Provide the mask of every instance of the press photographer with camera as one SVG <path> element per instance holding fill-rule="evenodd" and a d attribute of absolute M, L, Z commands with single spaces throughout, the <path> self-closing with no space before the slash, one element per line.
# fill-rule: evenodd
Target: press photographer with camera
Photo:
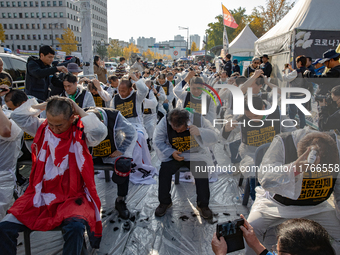
<path fill-rule="evenodd" d="M 320 109 L 319 116 L 319 130 L 322 131 L 328 131 L 334 129 L 340 130 L 340 85 L 333 87 L 330 94 L 330 97 L 319 102 Z M 330 116 L 328 108 L 331 104 L 333 109 L 335 106 L 338 110 Z"/>
<path fill-rule="evenodd" d="M 330 69 L 325 73 L 320 75 L 316 75 L 311 72 L 307 69 L 304 73 L 304 76 L 308 78 L 315 78 L 310 80 L 320 85 L 316 93 L 317 94 L 325 95 L 330 92 L 332 88 L 340 84 L 340 63 L 339 61 L 340 57 L 340 53 L 338 53 L 333 49 L 328 49 L 323 55 L 323 59 L 319 61 L 319 63 L 324 64 L 325 67 Z M 328 79 L 321 80 L 318 78 L 326 78 Z"/>
<path fill-rule="evenodd" d="M 243 236 L 249 247 L 251 247 L 256 254 L 261 255 L 275 255 L 279 254 L 290 255 L 303 255 L 307 254 L 312 255 L 335 255 L 335 251 L 331 245 L 329 235 L 325 229 L 321 225 L 314 221 L 306 219 L 291 219 L 284 222 L 278 226 L 277 235 L 277 244 L 273 247 L 273 251 L 269 252 L 261 243 L 256 236 L 252 226 L 246 220 L 242 214 L 241 217 L 244 221 L 244 225 L 239 227 L 243 231 Z M 228 246 L 223 235 L 219 240 L 215 232 L 211 243 L 213 251 L 215 255 L 226 255 L 228 250 Z"/>

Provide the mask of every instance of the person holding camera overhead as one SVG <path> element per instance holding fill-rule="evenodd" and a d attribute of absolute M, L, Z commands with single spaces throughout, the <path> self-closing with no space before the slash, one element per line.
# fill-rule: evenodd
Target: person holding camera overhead
<path fill-rule="evenodd" d="M 303 79 L 304 75 L 303 75 L 306 70 L 307 70 L 306 65 L 306 57 L 304 56 L 298 56 L 296 59 L 296 65 L 297 69 L 294 70 L 290 64 L 286 64 L 284 71 L 283 69 L 284 74 L 282 75 L 283 81 L 285 81 L 289 82 L 289 87 L 305 88 L 304 87 L 305 83 L 305 79 Z M 294 120 L 297 113 L 299 116 L 300 124 L 300 128 L 304 128 L 306 124 L 305 117 L 304 113 L 299 109 L 297 107 L 295 104 L 290 104 L 289 107 L 289 118 Z M 305 98 L 305 94 L 303 93 L 290 93 L 290 98 L 293 99 L 298 99 Z M 290 72 L 287 74 L 285 73 L 288 68 Z"/>

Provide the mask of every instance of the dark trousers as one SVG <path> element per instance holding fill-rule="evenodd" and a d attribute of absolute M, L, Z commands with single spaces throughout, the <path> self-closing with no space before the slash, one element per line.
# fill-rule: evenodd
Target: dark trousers
<path fill-rule="evenodd" d="M 81 254 L 83 244 L 85 227 L 83 223 L 75 221 L 71 221 L 62 225 L 63 238 L 65 242 L 63 248 L 63 254 L 65 255 L 72 254 L 77 255 Z M 16 254 L 17 250 L 17 239 L 19 235 L 18 233 L 28 229 L 26 226 L 19 224 L 6 221 L 2 221 L 4 222 L 0 222 L 0 248 L 1 254 L 6 254 L 11 255 Z"/>
<path fill-rule="evenodd" d="M 167 162 L 162 162 L 159 174 L 159 181 L 158 196 L 160 204 L 168 204 L 172 203 L 170 192 L 171 186 L 172 175 L 176 173 L 181 167 L 188 167 L 194 176 L 195 178 L 196 189 L 197 199 L 197 205 L 200 207 L 208 207 L 209 203 L 210 194 L 209 185 L 208 173 L 204 173 L 196 174 L 195 171 L 195 166 L 206 166 L 206 162 L 202 161 L 193 162 L 187 161 L 180 161 L 172 160 Z"/>
<path fill-rule="evenodd" d="M 123 197 L 127 196 L 128 192 L 129 182 L 129 177 L 130 176 L 126 177 L 124 182 L 120 184 L 116 183 L 117 184 L 117 188 L 118 194 L 116 195 Z M 99 165 L 104 164 L 101 157 L 97 157 L 93 159 L 93 163 Z M 113 169 L 113 175 L 117 175 L 116 174 L 114 171 L 114 165 L 112 165 Z"/>

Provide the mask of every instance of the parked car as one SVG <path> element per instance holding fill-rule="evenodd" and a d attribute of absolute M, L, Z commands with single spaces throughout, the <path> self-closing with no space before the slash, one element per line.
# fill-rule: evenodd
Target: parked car
<path fill-rule="evenodd" d="M 0 57 L 2 58 L 4 65 L 3 70 L 11 75 L 11 76 L 13 80 L 13 87 L 15 88 L 24 89 L 26 70 L 26 64 L 27 60 L 24 59 L 13 54 L 4 53 L 0 53 Z"/>
<path fill-rule="evenodd" d="M 116 71 L 117 63 L 113 62 L 105 62 L 105 66 L 107 70 L 107 72 L 111 74 L 115 72 Z"/>

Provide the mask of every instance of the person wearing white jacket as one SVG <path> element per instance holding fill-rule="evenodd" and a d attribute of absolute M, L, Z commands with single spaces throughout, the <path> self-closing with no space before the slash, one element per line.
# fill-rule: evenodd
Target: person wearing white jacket
<path fill-rule="evenodd" d="M 340 144 L 334 133 L 324 133 L 312 130 L 306 127 L 290 133 L 276 135 L 263 158 L 260 170 L 257 175 L 261 186 L 256 188 L 256 199 L 253 205 L 249 216 L 247 220 L 252 226 L 257 237 L 262 241 L 265 233 L 268 228 L 275 226 L 290 218 L 306 218 L 317 222 L 324 227 L 333 239 L 333 246 L 337 254 L 340 254 L 340 194 L 339 169 L 339 149 Z M 334 196 L 334 202 L 335 208 L 330 204 L 328 199 L 332 193 Z M 246 255 L 255 254 L 246 244 Z M 314 157 L 308 156 L 312 151 L 316 151 Z M 317 170 L 320 166 L 321 170 Z"/>
<path fill-rule="evenodd" d="M 109 107 L 110 105 L 111 99 L 112 101 L 114 91 L 113 88 L 112 88 L 101 83 L 96 79 L 94 79 L 88 83 L 88 91 L 90 91 L 92 95 L 96 105 L 96 107 Z"/>
<path fill-rule="evenodd" d="M 143 114 L 143 118 L 144 126 L 147 132 L 149 137 L 147 141 L 149 146 L 149 151 L 151 148 L 151 141 L 153 136 L 154 130 L 157 124 L 157 107 L 158 103 L 153 90 L 153 84 L 151 80 L 146 80 L 145 83 L 148 88 L 149 88 L 149 92 L 143 102 L 143 110 L 144 108 Z"/>
<path fill-rule="evenodd" d="M 15 173 L 17 160 L 20 154 L 21 150 L 21 139 L 23 135 L 23 132 L 13 120 L 10 120 L 0 106 L 0 156 L 1 154 L 0 167 L 0 221 L 6 215 L 6 211 L 10 206 L 12 201 L 14 188 L 15 188 L 16 180 Z M 8 89 L 8 85 L 0 85 L 0 88 L 4 88 Z M 0 95 L 0 101 L 2 101 L 1 95 L 2 97 L 5 92 L 1 92 Z"/>

